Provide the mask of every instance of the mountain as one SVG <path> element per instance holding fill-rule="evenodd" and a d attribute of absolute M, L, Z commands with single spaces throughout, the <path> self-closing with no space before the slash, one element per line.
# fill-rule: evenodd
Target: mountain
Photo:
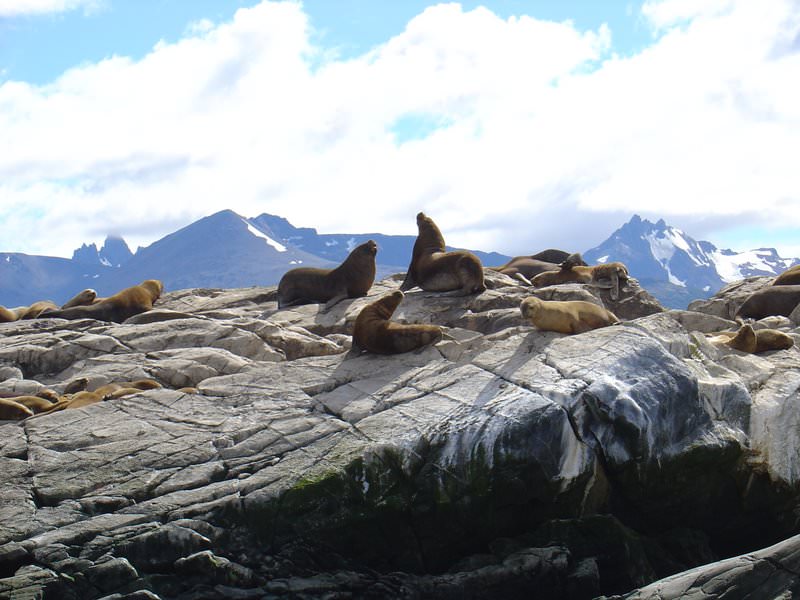
<path fill-rule="evenodd" d="M 19 253 L 0 253 L 0 305 L 11 307 L 26 305 L 38 300 L 51 300 L 60 304 L 72 297 L 79 291 L 88 287 L 94 287 L 100 276 L 111 269 L 99 263 L 91 265 L 64 258 L 30 255 Z"/>
<path fill-rule="evenodd" d="M 193 223 L 141 249 L 120 269 L 103 277 L 97 284 L 99 294 L 107 294 L 149 278 L 162 279 L 167 290 L 202 287 L 211 288 L 231 288 L 258 285 L 274 285 L 287 270 L 300 266 L 328 268 L 336 266 L 333 262 L 288 245 L 280 244 L 270 230 L 229 210 L 223 210 Z"/>
<path fill-rule="evenodd" d="M 388 274 L 406 271 L 408 267 L 416 235 L 389 235 L 378 233 L 352 234 L 319 234 L 314 228 L 297 228 L 281 217 L 265 213 L 253 219 L 252 223 L 275 234 L 277 239 L 286 245 L 290 245 L 338 264 L 342 262 L 354 247 L 370 239 L 375 241 L 379 248 L 377 259 L 379 264 L 388 269 Z M 502 265 L 512 257 L 494 252 L 485 252 L 477 250 L 469 250 L 479 257 L 483 265 Z M 458 249 L 447 245 L 447 250 Z"/>
<path fill-rule="evenodd" d="M 73 252 L 72 260 L 77 262 L 94 265 L 99 264 L 111 267 L 119 267 L 126 263 L 133 255 L 123 238 L 116 236 L 108 236 L 99 251 L 94 243 L 88 245 L 84 244 Z"/>
<path fill-rule="evenodd" d="M 585 252 L 584 259 L 590 264 L 620 261 L 626 264 L 630 273 L 634 277 L 666 306 L 673 308 L 685 308 L 689 301 L 710 296 L 727 283 L 750 276 L 761 275 L 773 276 L 796 264 L 800 264 L 800 259 L 785 259 L 780 257 L 775 249 L 763 248 L 739 253 L 728 249 L 719 249 L 709 242 L 695 240 L 681 230 L 666 224 L 662 218 L 655 224 L 634 214 L 631 220 L 617 230 L 602 244 Z"/>

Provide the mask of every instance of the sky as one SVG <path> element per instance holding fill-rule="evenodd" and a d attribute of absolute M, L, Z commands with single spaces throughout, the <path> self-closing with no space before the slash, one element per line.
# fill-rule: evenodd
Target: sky
<path fill-rule="evenodd" d="M 422 210 L 437 222 L 449 245 L 520 255 L 551 247 L 584 251 L 603 241 L 634 214 L 675 225 L 696 239 L 739 250 L 774 246 L 784 257 L 800 257 L 800 3 L 795 0 L 561 0 L 496 0 L 438 3 L 420 0 L 307 0 L 303 2 L 213 0 L 0 0 L 0 251 L 70 257 L 82 243 L 101 243 L 107 235 L 122 235 L 132 248 L 145 246 L 198 219 L 226 208 L 251 218 L 267 212 L 325 233 L 416 234 L 415 214 Z"/>

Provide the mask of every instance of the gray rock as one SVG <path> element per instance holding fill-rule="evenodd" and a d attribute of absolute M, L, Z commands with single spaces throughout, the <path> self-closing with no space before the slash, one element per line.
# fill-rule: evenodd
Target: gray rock
<path fill-rule="evenodd" d="M 533 290 L 489 272 L 487 292 L 464 298 L 411 290 L 393 318 L 400 322 L 437 323 L 446 329 L 442 343 L 396 357 L 347 353 L 350 332 L 361 308 L 399 285 L 402 275 L 376 283 L 368 297 L 345 300 L 326 312 L 320 304 L 277 310 L 274 288 L 183 290 L 166 294 L 154 310 L 121 324 L 49 319 L 4 324 L 0 360 L 8 369 L 0 390 L 63 389 L 70 380 L 85 376 L 92 385 L 152 377 L 165 387 L 87 406 L 0 425 L 0 578 L 0 589 L 85 598 L 150 594 L 172 598 L 349 595 L 353 597 L 524 597 L 535 593 L 571 599 L 629 589 L 718 555 L 784 538 L 793 530 L 800 478 L 799 347 L 755 356 L 711 345 L 702 334 L 736 325 L 713 312 L 665 311 L 632 280 L 614 302 L 607 289 L 573 284 Z M 582 299 L 606 306 L 624 319 L 624 323 L 574 336 L 539 331 L 522 321 L 518 304 L 531 293 L 546 299 Z M 760 322 L 792 332 L 788 320 Z"/>

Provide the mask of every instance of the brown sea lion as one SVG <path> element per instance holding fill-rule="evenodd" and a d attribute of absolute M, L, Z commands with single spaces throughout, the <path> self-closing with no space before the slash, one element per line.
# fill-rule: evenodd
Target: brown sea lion
<path fill-rule="evenodd" d="M 61 309 L 70 308 L 76 306 L 84 306 L 93 304 L 97 298 L 97 294 L 95 290 L 91 289 L 84 289 L 65 303 L 61 305 Z"/>
<path fill-rule="evenodd" d="M 293 269 L 284 274 L 278 285 L 278 307 L 282 308 L 294 305 L 314 303 L 325 303 L 325 311 L 343 299 L 365 296 L 373 284 L 376 271 L 375 259 L 378 245 L 371 239 L 352 250 L 343 263 L 333 270 L 307 267 Z"/>
<path fill-rule="evenodd" d="M 773 286 L 782 285 L 800 285 L 800 265 L 795 265 L 777 276 L 772 283 Z"/>
<path fill-rule="evenodd" d="M 454 295 L 466 295 L 480 293 L 486 290 L 482 265 L 477 256 L 465 250 L 447 252 L 441 231 L 431 218 L 421 212 L 417 214 L 418 235 L 413 248 L 411 261 L 404 280 L 400 287 L 401 292 L 417 286 L 426 291 L 444 292 L 452 291 Z"/>
<path fill-rule="evenodd" d="M 85 377 L 81 377 L 76 379 L 69 382 L 65 387 L 63 391 L 64 395 L 77 393 L 77 392 L 86 390 L 90 381 Z"/>
<path fill-rule="evenodd" d="M 716 345 L 724 345 L 740 351 L 756 354 L 773 350 L 781 350 L 791 348 L 794 344 L 793 338 L 787 334 L 774 329 L 762 329 L 754 330 L 750 324 L 744 324 L 735 332 L 719 332 L 710 336 L 709 341 Z"/>
<path fill-rule="evenodd" d="M 356 319 L 353 334 L 353 351 L 366 350 L 370 352 L 381 354 L 396 354 L 408 352 L 427 345 L 438 342 L 442 339 L 442 330 L 439 326 L 424 324 L 405 324 L 393 322 L 389 320 L 404 297 L 404 293 L 399 290 L 395 290 L 363 308 Z"/>
<path fill-rule="evenodd" d="M 0 398 L 0 420 L 21 420 L 34 415 L 33 411 L 23 405 L 16 402 L 12 399 Z"/>
<path fill-rule="evenodd" d="M 549 271 L 535 276 L 532 280 L 532 284 L 536 287 L 541 287 L 566 283 L 583 283 L 598 282 L 604 280 L 610 280 L 611 298 L 615 300 L 619 298 L 620 281 L 627 281 L 629 274 L 626 266 L 620 262 L 603 263 L 592 266 L 587 266 L 579 253 L 574 253 L 562 262 L 558 271 Z"/>
<path fill-rule="evenodd" d="M 735 318 L 745 318 L 760 319 L 775 315 L 789 317 L 794 309 L 800 304 L 800 285 L 773 285 L 761 289 L 751 294 L 738 309 L 735 314 Z"/>
<path fill-rule="evenodd" d="M 556 271 L 560 269 L 560 264 L 566 260 L 571 255 L 567 252 L 555 249 L 548 249 L 539 253 L 528 256 L 516 256 L 500 267 L 489 267 L 494 270 L 519 280 L 526 285 L 532 285 L 531 279 L 541 273 L 549 271 Z M 586 266 L 586 263 L 580 258 L 579 265 Z"/>
<path fill-rule="evenodd" d="M 134 315 L 151 310 L 154 302 L 158 299 L 163 291 L 163 284 L 160 280 L 148 279 L 138 285 L 127 288 L 94 304 L 83 306 L 74 306 L 70 308 L 47 311 L 41 314 L 39 318 L 53 318 L 76 319 L 90 318 L 102 321 L 111 321 L 120 323 Z"/>
<path fill-rule="evenodd" d="M 538 329 L 569 334 L 576 334 L 618 323 L 619 319 L 612 313 L 603 307 L 584 301 L 548 301 L 533 297 L 527 297 L 520 305 L 520 310 L 523 317 L 531 321 Z"/>

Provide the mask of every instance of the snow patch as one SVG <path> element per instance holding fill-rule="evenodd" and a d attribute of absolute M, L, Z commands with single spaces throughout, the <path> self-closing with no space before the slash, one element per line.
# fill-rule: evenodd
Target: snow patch
<path fill-rule="evenodd" d="M 606 255 L 596 259 L 597 263 L 603 264 L 607 262 L 609 258 L 609 255 Z"/>
<path fill-rule="evenodd" d="M 301 260 L 293 260 L 288 264 L 294 265 L 298 264 L 302 264 L 303 261 Z"/>
<path fill-rule="evenodd" d="M 738 253 L 729 254 L 718 251 L 713 253 L 711 258 L 719 275 L 724 282 L 729 283 L 742 279 L 746 276 L 743 272 L 744 267 L 756 270 L 760 270 L 777 275 L 777 273 L 774 268 L 769 262 L 764 260 L 765 255 L 758 251 L 752 250 Z"/>
<path fill-rule="evenodd" d="M 329 246 L 327 247 L 338 245 L 338 241 L 337 240 L 333 240 L 331 241 L 327 241 L 325 242 L 325 246 Z"/>
<path fill-rule="evenodd" d="M 673 275 L 669 267 L 669 263 L 679 245 L 675 243 L 679 236 L 675 236 L 672 231 L 668 231 L 665 236 L 662 237 L 652 233 L 645 234 L 643 237 L 649 244 L 652 255 L 661 265 L 667 273 L 668 281 L 674 285 L 682 287 L 686 287 L 686 283 Z M 682 240 L 684 247 L 689 248 L 684 239 Z"/>
<path fill-rule="evenodd" d="M 11 258 L 10 256 L 6 256 L 5 259 L 6 262 L 9 263 L 11 262 Z"/>
<path fill-rule="evenodd" d="M 350 252 L 355 248 L 357 244 L 356 243 L 355 238 L 350 238 L 347 242 L 347 251 Z"/>
<path fill-rule="evenodd" d="M 702 288 L 705 292 L 711 291 L 710 290 L 710 285 L 707 285 Z"/>
<path fill-rule="evenodd" d="M 101 264 L 105 265 L 106 266 L 111 267 L 113 266 L 106 258 L 102 257 L 100 259 Z"/>
<path fill-rule="evenodd" d="M 279 252 L 285 252 L 288 250 L 285 246 L 274 240 L 250 224 L 249 222 L 244 219 L 242 219 L 247 226 L 249 232 L 253 235 L 261 238 L 265 240 L 267 244 L 275 248 Z"/>

